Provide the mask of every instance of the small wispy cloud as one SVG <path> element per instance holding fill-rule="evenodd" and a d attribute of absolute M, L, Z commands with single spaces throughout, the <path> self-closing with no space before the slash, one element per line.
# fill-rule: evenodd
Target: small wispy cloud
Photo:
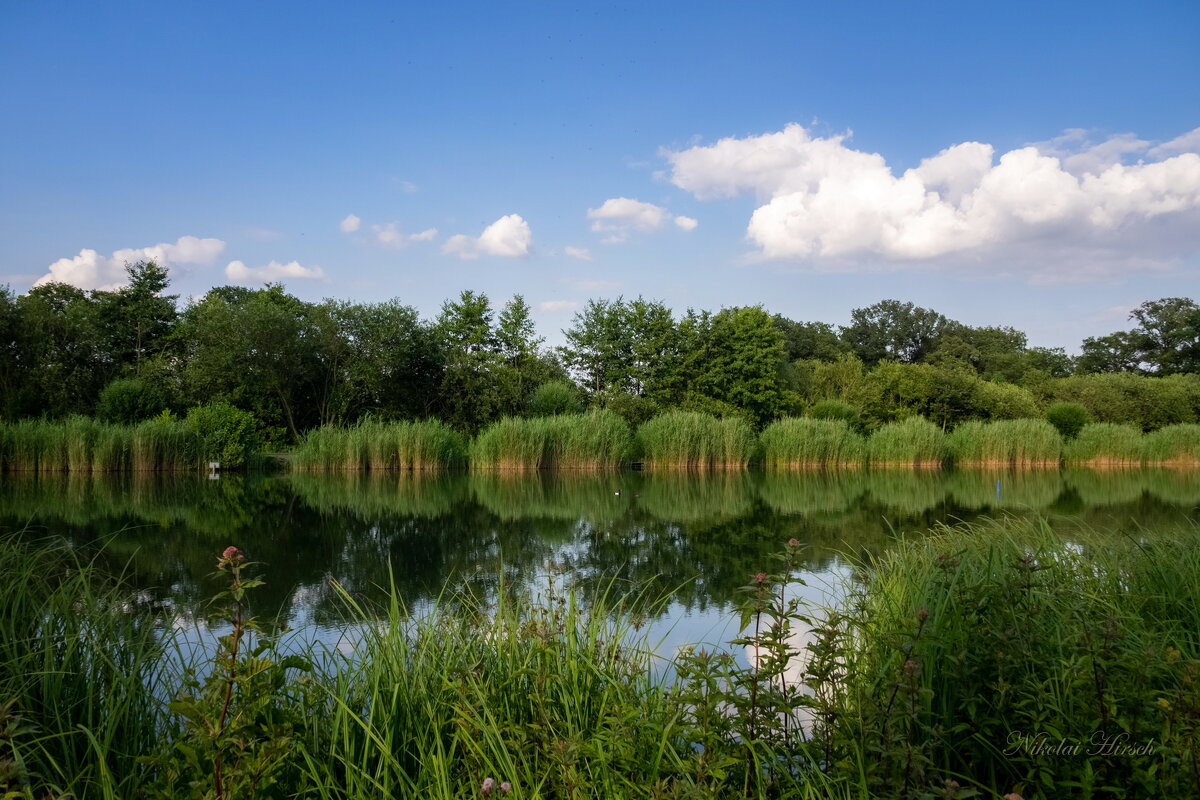
<path fill-rule="evenodd" d="M 575 301 L 561 300 L 552 300 L 539 302 L 537 308 L 542 311 L 551 312 L 570 312 L 579 309 L 579 303 Z"/>
<path fill-rule="evenodd" d="M 225 275 L 228 280 L 234 283 L 247 284 L 265 283 L 285 279 L 321 279 L 325 277 L 324 271 L 319 267 L 305 267 L 295 260 L 285 263 L 281 263 L 273 260 L 261 267 L 249 267 L 242 261 L 236 260 L 230 262 L 225 269 Z"/>
<path fill-rule="evenodd" d="M 359 230 L 361 225 L 361 219 L 353 213 L 349 214 L 340 222 L 339 227 L 342 232 L 349 233 L 355 232 Z"/>
<path fill-rule="evenodd" d="M 567 246 L 563 248 L 566 255 L 573 258 L 584 261 L 592 261 L 592 255 L 588 249 L 571 246 Z"/>
<path fill-rule="evenodd" d="M 698 225 L 697 221 L 689 217 L 675 217 L 664 207 L 631 198 L 620 197 L 607 199 L 600 207 L 587 210 L 587 218 L 593 221 L 591 227 L 593 232 L 607 234 L 602 241 L 606 243 L 625 242 L 633 232 L 652 232 L 660 230 L 669 221 L 674 220 L 676 225 L 683 230 L 690 231 Z"/>

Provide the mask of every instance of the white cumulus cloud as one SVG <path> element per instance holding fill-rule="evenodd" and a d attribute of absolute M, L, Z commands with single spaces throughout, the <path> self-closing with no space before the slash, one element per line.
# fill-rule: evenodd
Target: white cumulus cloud
<path fill-rule="evenodd" d="M 1128 133 L 1093 143 L 1087 131 L 1073 130 L 1051 141 L 996 155 L 993 146 L 975 141 L 953 145 L 898 175 L 880 155 L 851 149 L 843 136 L 817 137 L 794 123 L 781 131 L 663 153 L 672 165 L 670 181 L 703 200 L 751 193 L 760 201 L 748 224 L 747 235 L 765 258 L 799 260 L 824 268 L 850 270 L 878 264 L 929 261 L 996 265 L 1011 256 L 1004 269 L 1029 273 L 1034 280 L 1058 279 L 1073 271 L 1090 278 L 1114 269 L 1151 268 L 1174 256 L 1200 248 L 1200 156 L 1192 133 L 1157 147 Z M 1156 157 L 1158 161 L 1132 160 L 1132 156 Z"/>
<path fill-rule="evenodd" d="M 126 283 L 125 265 L 143 261 L 154 261 L 170 273 L 176 273 L 186 266 L 212 264 L 225 249 L 225 241 L 213 238 L 200 238 L 188 235 L 180 237 L 175 243 L 161 243 L 147 247 L 115 250 L 110 256 L 103 256 L 96 250 L 84 248 L 73 258 L 62 258 L 49 265 L 47 273 L 38 278 L 34 285 L 56 282 L 68 283 L 83 289 L 98 289 L 109 290 L 118 288 Z"/>
<path fill-rule="evenodd" d="M 676 226 L 685 231 L 693 231 L 699 224 L 695 218 L 679 215 L 674 218 L 674 222 Z"/>
<path fill-rule="evenodd" d="M 509 214 L 488 225 L 478 237 L 461 234 L 450 237 L 442 247 L 444 253 L 455 255 L 463 259 L 476 259 L 482 254 L 506 257 L 517 257 L 529 255 L 532 247 L 532 234 L 529 224 L 518 214 Z"/>
<path fill-rule="evenodd" d="M 264 283 L 288 279 L 321 279 L 325 277 L 324 271 L 319 267 L 305 267 L 295 260 L 285 263 L 281 263 L 273 260 L 263 267 L 249 267 L 241 261 L 236 260 L 228 263 L 225 269 L 226 278 L 233 283 L 244 284 Z"/>
<path fill-rule="evenodd" d="M 349 233 L 359 231 L 361 224 L 361 219 L 353 213 L 349 214 L 340 222 L 339 227 L 342 232 Z"/>

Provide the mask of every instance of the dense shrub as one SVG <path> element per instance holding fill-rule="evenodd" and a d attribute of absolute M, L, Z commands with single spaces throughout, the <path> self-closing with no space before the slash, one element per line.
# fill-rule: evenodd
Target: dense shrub
<path fill-rule="evenodd" d="M 822 420 L 839 420 L 844 422 L 852 428 L 861 431 L 862 421 L 859 409 L 849 403 L 834 399 L 826 399 L 813 404 L 804 415 L 808 418 Z"/>
<path fill-rule="evenodd" d="M 101 421 L 124 424 L 132 424 L 149 419 L 159 414 L 167 405 L 165 397 L 157 387 L 135 378 L 115 380 L 108 384 L 100 394 L 96 415 Z"/>
<path fill-rule="evenodd" d="M 1037 401 L 1032 392 L 1025 388 L 1009 383 L 1001 383 L 981 381 L 975 387 L 974 402 L 977 414 L 986 419 L 1004 420 L 1027 419 L 1041 416 Z"/>
<path fill-rule="evenodd" d="M 532 416 L 545 416 L 580 413 L 583 409 L 578 390 L 574 385 L 566 381 L 551 381 L 539 385 L 530 399 L 529 410 Z"/>
<path fill-rule="evenodd" d="M 225 467 L 240 467 L 245 465 L 251 455 L 259 446 L 256 420 L 252 414 L 224 402 L 216 402 L 205 405 L 197 406 L 188 411 L 185 421 L 186 426 L 198 436 L 200 456 L 204 461 L 218 461 Z"/>
<path fill-rule="evenodd" d="M 1050 405 L 1046 411 L 1046 419 L 1051 424 L 1067 439 L 1074 439 L 1083 427 L 1093 420 L 1085 407 L 1078 403 L 1060 401 Z"/>

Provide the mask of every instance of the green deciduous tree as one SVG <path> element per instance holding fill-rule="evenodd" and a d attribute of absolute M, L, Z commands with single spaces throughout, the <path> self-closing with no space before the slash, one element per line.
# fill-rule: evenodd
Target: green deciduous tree
<path fill-rule="evenodd" d="M 856 309 L 851 312 L 851 325 L 841 328 L 841 338 L 863 362 L 871 364 L 884 360 L 912 363 L 920 361 L 934 349 L 939 338 L 950 323 L 946 317 L 932 310 L 918 307 L 911 303 L 894 300 L 884 300 L 869 307 Z"/>

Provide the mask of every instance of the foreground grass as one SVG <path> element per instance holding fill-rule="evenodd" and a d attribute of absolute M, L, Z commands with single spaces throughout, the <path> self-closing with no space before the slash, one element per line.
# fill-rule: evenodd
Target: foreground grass
<path fill-rule="evenodd" d="M 685 649 L 664 661 L 622 608 L 645 602 L 611 593 L 589 607 L 554 584 L 538 603 L 499 594 L 490 609 L 475 598 L 447 598 L 431 613 L 413 618 L 395 595 L 383 608 L 362 608 L 346 595 L 348 615 L 377 622 L 352 627 L 354 650 L 282 652 L 245 617 L 244 596 L 255 584 L 253 567 L 232 547 L 219 558 L 228 589 L 219 599 L 226 631 L 208 662 L 181 673 L 172 650 L 153 635 L 151 614 L 128 605 L 129 597 L 60 545 L 0 539 L 0 564 L 13 579 L 0 588 L 0 789 L 5 797 L 190 798 L 336 798 L 509 796 L 515 798 L 926 797 L 1195 797 L 1200 786 L 1200 533 L 1126 539 L 1081 532 L 1068 544 L 1041 523 L 1004 520 L 903 540 L 876 562 L 861 563 L 843 601 L 827 609 L 802 606 L 793 588 L 799 552 L 794 543 L 745 586 L 745 634 L 725 649 Z"/>

